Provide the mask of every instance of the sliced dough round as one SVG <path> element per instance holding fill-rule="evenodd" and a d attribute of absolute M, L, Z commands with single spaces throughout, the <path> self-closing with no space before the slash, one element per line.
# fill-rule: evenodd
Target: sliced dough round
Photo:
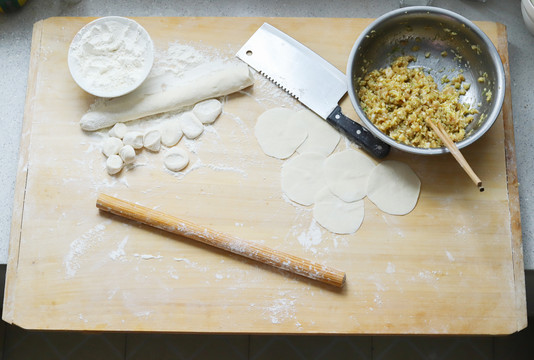
<path fill-rule="evenodd" d="M 167 147 L 171 147 L 177 144 L 181 139 L 183 135 L 180 125 L 177 120 L 171 120 L 164 123 L 161 127 L 161 143 Z"/>
<path fill-rule="evenodd" d="M 372 170 L 369 176 L 367 190 L 367 196 L 380 210 L 393 215 L 403 215 L 407 214 L 413 210 L 418 200 L 421 182 L 417 176 L 409 166 L 401 162 L 392 160 L 388 160 L 381 163 Z"/>
<path fill-rule="evenodd" d="M 318 223 L 330 231 L 339 234 L 351 234 L 358 230 L 362 223 L 364 218 L 364 201 L 360 200 L 352 202 L 345 202 L 332 193 L 326 186 L 315 195 L 315 203 L 313 211 L 313 216 Z"/>
<path fill-rule="evenodd" d="M 135 151 L 131 145 L 124 145 L 119 151 L 119 156 L 121 157 L 125 164 L 130 164 L 134 162 L 136 153 L 135 152 Z"/>
<path fill-rule="evenodd" d="M 124 145 L 130 145 L 135 149 L 141 149 L 143 146 L 143 133 L 138 131 L 129 131 L 124 135 L 123 140 Z"/>
<path fill-rule="evenodd" d="M 189 111 L 183 114 L 179 119 L 179 123 L 182 131 L 185 136 L 189 139 L 194 139 L 201 135 L 204 130 L 204 126 L 193 113 Z"/>
<path fill-rule="evenodd" d="M 109 136 L 114 137 L 121 139 L 122 139 L 128 130 L 126 125 L 123 123 L 117 123 L 108 131 Z"/>
<path fill-rule="evenodd" d="M 123 142 L 118 138 L 114 137 L 110 137 L 105 139 L 102 145 L 102 150 L 103 154 L 107 157 L 118 154 L 119 150 L 123 147 Z"/>
<path fill-rule="evenodd" d="M 147 149 L 154 152 L 158 152 L 160 150 L 161 146 L 161 134 L 159 130 L 157 130 L 153 129 L 148 131 L 144 134 L 143 141 L 143 146 Z"/>
<path fill-rule="evenodd" d="M 255 135 L 260 146 L 266 155 L 281 159 L 285 159 L 291 156 L 307 137 L 307 131 L 304 123 L 298 118 L 292 118 L 296 111 L 284 108 L 273 108 L 262 113 L 258 118 L 255 127 Z"/>
<path fill-rule="evenodd" d="M 301 153 L 308 152 L 314 152 L 322 154 L 326 156 L 330 155 L 333 152 L 340 140 L 340 133 L 337 131 L 324 120 L 309 110 L 305 109 L 297 112 L 294 116 L 300 119 L 305 125 L 308 135 L 304 142 L 297 148 L 297 152 Z"/>
<path fill-rule="evenodd" d="M 197 103 L 193 108 L 193 112 L 196 117 L 204 124 L 212 124 L 218 117 L 222 111 L 222 105 L 220 101 L 216 99 L 210 99 Z"/>
<path fill-rule="evenodd" d="M 344 151 L 336 153 L 328 157 L 325 162 L 325 177 L 330 190 L 341 199 L 347 202 L 351 202 L 362 199 L 366 196 L 368 176 L 375 167 L 375 163 L 365 155 L 356 150 L 349 149 Z"/>
<path fill-rule="evenodd" d="M 122 158 L 118 155 L 112 155 L 107 158 L 106 163 L 106 169 L 109 175 L 113 175 L 116 174 L 122 170 L 124 164 Z"/>
<path fill-rule="evenodd" d="M 292 200 L 303 205 L 309 205 L 313 204 L 316 193 L 323 188 L 326 184 L 324 177 L 324 162 L 326 158 L 324 155 L 313 153 L 304 153 L 293 158 L 285 162 L 282 167 L 281 176 L 281 183 L 282 191 Z"/>
<path fill-rule="evenodd" d="M 164 164 L 169 170 L 177 172 L 183 169 L 188 165 L 189 161 L 189 157 L 188 153 L 184 150 L 180 149 L 174 149 L 164 157 Z"/>

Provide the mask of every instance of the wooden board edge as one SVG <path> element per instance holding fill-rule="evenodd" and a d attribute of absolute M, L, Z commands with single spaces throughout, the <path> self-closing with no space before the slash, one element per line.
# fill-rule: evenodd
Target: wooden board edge
<path fill-rule="evenodd" d="M 506 83 L 505 96 L 502 110 L 503 114 L 503 118 L 507 183 L 507 187 L 509 203 L 511 235 L 511 242 L 514 283 L 516 299 L 516 308 L 517 332 L 527 327 L 527 317 L 526 294 L 521 224 L 517 169 L 515 149 L 515 139 L 513 121 L 512 101 L 511 92 L 511 81 L 508 52 L 508 45 L 507 30 L 505 24 L 497 23 L 498 45 L 499 52 L 504 68 Z"/>
<path fill-rule="evenodd" d="M 28 162 L 31 133 L 31 121 L 33 110 L 33 102 L 27 100 L 25 103 L 23 121 L 19 149 L 19 160 L 14 191 L 14 199 L 9 241 L 8 256 L 5 285 L 2 318 L 5 322 L 14 323 L 15 319 L 14 308 L 14 299 L 18 266 L 18 262 L 21 231 L 22 226 L 26 184 L 28 175 Z M 41 20 L 34 24 L 32 34 L 30 60 L 26 95 L 26 99 L 32 99 L 36 94 L 36 87 L 32 85 L 37 77 L 38 71 L 40 54 L 44 20 Z"/>

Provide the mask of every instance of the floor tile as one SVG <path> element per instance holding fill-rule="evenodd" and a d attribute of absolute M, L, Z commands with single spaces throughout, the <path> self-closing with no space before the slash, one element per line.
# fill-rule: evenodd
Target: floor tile
<path fill-rule="evenodd" d="M 92 334 L 77 332 L 59 332 L 37 331 L 28 331 L 12 325 L 7 325 L 5 335 L 4 360 L 33 359 L 55 359 L 70 360 L 97 359 L 124 360 L 125 340 L 126 338 L 124 334 Z"/>
<path fill-rule="evenodd" d="M 128 334 L 126 343 L 126 360 L 146 360 L 155 359 L 159 360 L 174 359 L 184 359 L 193 360 L 197 359 L 244 360 L 248 359 L 249 336 L 245 335 L 205 335 L 173 334 Z"/>
<path fill-rule="evenodd" d="M 4 321 L 0 320 L 0 358 L 3 358 L 1 357 L 4 351 L 5 335 L 7 325 Z"/>
<path fill-rule="evenodd" d="M 260 335 L 251 337 L 250 354 L 250 360 L 269 360 L 274 359 L 281 360 L 292 359 L 290 360 L 300 359 L 313 360 L 341 359 L 370 360 L 372 353 L 372 337 L 368 336 L 363 337 L 349 336 L 279 336 Z"/>
<path fill-rule="evenodd" d="M 415 360 L 461 360 L 465 359 L 474 360 L 489 360 L 493 359 L 493 339 L 490 337 L 462 337 L 458 336 L 448 337 L 416 336 L 387 336 L 383 337 L 374 337 L 373 344 L 373 360 L 402 360 L 406 359 Z"/>
<path fill-rule="evenodd" d="M 494 338 L 495 360 L 531 360 L 534 356 L 534 326 L 530 325 L 529 327 L 518 333 L 512 335 Z M 534 318 L 529 318 L 529 323 L 534 320 Z"/>

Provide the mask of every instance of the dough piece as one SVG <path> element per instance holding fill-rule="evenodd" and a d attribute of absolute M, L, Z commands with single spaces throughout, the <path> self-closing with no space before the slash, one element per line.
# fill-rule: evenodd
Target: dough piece
<path fill-rule="evenodd" d="M 326 158 L 324 155 L 313 153 L 304 153 L 293 158 L 285 162 L 282 167 L 281 176 L 281 181 L 282 191 L 292 200 L 303 205 L 309 205 L 313 204 L 316 193 L 327 185 L 324 176 L 324 162 Z"/>
<path fill-rule="evenodd" d="M 123 139 L 123 143 L 126 145 L 130 145 L 135 149 L 141 149 L 143 146 L 143 133 L 136 131 L 129 131 L 124 135 Z"/>
<path fill-rule="evenodd" d="M 284 108 L 273 108 L 262 113 L 258 118 L 255 127 L 255 135 L 262 150 L 269 156 L 281 159 L 285 159 L 291 156 L 299 146 L 303 143 L 307 136 L 307 132 L 305 124 L 298 117 L 294 118 L 295 111 Z"/>
<path fill-rule="evenodd" d="M 112 137 L 116 137 L 117 138 L 122 139 L 128 130 L 126 125 L 122 123 L 117 123 L 109 130 L 108 135 Z"/>
<path fill-rule="evenodd" d="M 220 101 L 216 99 L 209 99 L 196 104 L 192 110 L 196 117 L 204 124 L 212 124 L 218 117 L 222 111 L 222 105 Z"/>
<path fill-rule="evenodd" d="M 183 169 L 188 165 L 189 161 L 189 157 L 187 152 L 181 149 L 174 149 L 164 157 L 164 164 L 169 170 L 177 172 Z"/>
<path fill-rule="evenodd" d="M 362 224 L 364 217 L 364 201 L 360 200 L 352 202 L 345 202 L 332 193 L 327 186 L 317 193 L 314 200 L 315 202 L 313 213 L 314 219 L 321 225 L 330 231 L 339 234 L 350 234 L 356 232 Z"/>
<path fill-rule="evenodd" d="M 102 150 L 103 154 L 107 157 L 118 154 L 119 150 L 123 147 L 123 142 L 119 139 L 115 137 L 110 137 L 106 139 L 105 139 L 102 146 Z"/>
<path fill-rule="evenodd" d="M 177 120 L 171 120 L 164 123 L 161 128 L 161 143 L 167 147 L 171 147 L 177 144 L 181 139 L 183 135 L 180 125 Z"/>
<path fill-rule="evenodd" d="M 160 150 L 161 146 L 161 134 L 159 130 L 150 130 L 145 133 L 143 139 L 143 146 L 147 149 L 154 152 L 158 152 Z"/>
<path fill-rule="evenodd" d="M 328 157 L 325 162 L 325 175 L 330 191 L 344 201 L 351 202 L 362 199 L 366 196 L 367 186 L 367 181 L 370 173 L 375 167 L 375 163 L 362 153 L 356 150 L 349 149 L 341 152 L 336 153 Z"/>
<path fill-rule="evenodd" d="M 112 155 L 107 158 L 106 163 L 106 169 L 109 175 L 113 175 L 116 174 L 122 170 L 124 164 L 122 158 L 118 155 Z"/>
<path fill-rule="evenodd" d="M 129 164 L 134 162 L 136 153 L 135 152 L 134 148 L 130 145 L 124 145 L 119 151 L 119 155 L 122 159 L 125 164 Z"/>
<path fill-rule="evenodd" d="M 185 136 L 189 139 L 194 139 L 201 135 L 204 130 L 204 126 L 203 125 L 192 112 L 185 112 L 179 119 L 179 123 L 181 130 Z"/>
<path fill-rule="evenodd" d="M 367 191 L 368 198 L 381 210 L 392 215 L 403 215 L 407 214 L 413 210 L 418 200 L 421 182 L 417 176 L 409 166 L 401 162 L 392 160 L 388 160 L 381 163 L 374 168 L 369 175 Z"/>
<path fill-rule="evenodd" d="M 309 110 L 305 109 L 297 112 L 294 116 L 299 118 L 305 125 L 308 135 L 304 142 L 297 148 L 297 152 L 301 153 L 308 152 L 314 152 L 322 154 L 326 156 L 330 155 L 334 150 L 339 142 L 341 137 L 339 132 L 336 130 L 324 120 Z"/>
<path fill-rule="evenodd" d="M 154 93 L 143 93 L 144 89 L 116 98 L 96 103 L 81 119 L 80 125 L 83 130 L 92 131 L 108 127 L 120 122 L 125 122 L 160 113 L 179 110 L 195 104 L 203 100 L 223 96 L 243 89 L 253 84 L 253 76 L 247 64 L 240 62 L 228 64 L 206 64 L 198 67 L 185 74 L 180 82 Z"/>

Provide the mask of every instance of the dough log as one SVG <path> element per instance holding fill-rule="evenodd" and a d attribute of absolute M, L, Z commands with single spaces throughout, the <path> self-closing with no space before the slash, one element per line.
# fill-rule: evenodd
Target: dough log
<path fill-rule="evenodd" d="M 81 118 L 80 125 L 83 130 L 94 131 L 115 125 L 116 123 L 125 122 L 160 113 L 179 110 L 193 105 L 203 100 L 227 95 L 245 88 L 253 84 L 253 78 L 248 65 L 241 63 L 227 64 L 214 68 L 204 67 L 196 73 L 186 77 L 180 83 L 161 92 L 140 96 L 137 92 L 99 103 Z"/>

